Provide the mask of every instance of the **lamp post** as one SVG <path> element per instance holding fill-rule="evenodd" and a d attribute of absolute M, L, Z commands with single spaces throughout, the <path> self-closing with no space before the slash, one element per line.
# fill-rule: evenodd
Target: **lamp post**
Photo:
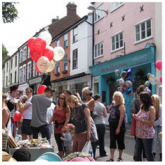
<path fill-rule="evenodd" d="M 94 11 L 98 10 L 103 11 L 108 15 L 108 10 L 99 9 L 95 8 L 95 6 L 91 4 L 88 6 L 88 9 Z"/>

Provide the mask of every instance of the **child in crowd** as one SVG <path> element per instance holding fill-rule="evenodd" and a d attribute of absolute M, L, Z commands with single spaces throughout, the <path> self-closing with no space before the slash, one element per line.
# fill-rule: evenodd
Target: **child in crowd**
<path fill-rule="evenodd" d="M 66 152 L 65 156 L 70 155 L 68 154 L 72 153 L 73 143 L 73 138 L 75 131 L 75 126 L 72 124 L 67 124 L 67 125 L 64 129 L 63 127 L 63 131 L 66 133 L 63 133 L 63 137 L 59 138 L 64 141 L 64 145 Z"/>

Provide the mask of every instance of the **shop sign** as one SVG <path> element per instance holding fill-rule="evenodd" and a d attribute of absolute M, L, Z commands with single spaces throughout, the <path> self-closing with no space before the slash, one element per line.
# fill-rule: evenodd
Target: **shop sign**
<path fill-rule="evenodd" d="M 67 81 L 63 81 L 63 82 L 52 83 L 52 87 L 63 86 L 63 85 L 67 85 Z"/>
<path fill-rule="evenodd" d="M 29 85 L 35 84 L 41 82 L 42 79 L 40 78 L 42 77 L 39 77 L 29 80 Z"/>

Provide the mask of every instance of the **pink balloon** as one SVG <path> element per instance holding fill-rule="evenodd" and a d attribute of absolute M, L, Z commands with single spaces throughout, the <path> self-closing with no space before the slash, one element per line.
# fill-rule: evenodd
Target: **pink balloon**
<path fill-rule="evenodd" d="M 54 56 L 54 49 L 52 47 L 48 46 L 49 47 L 46 47 L 44 51 L 42 56 L 44 56 L 48 58 L 50 62 L 53 58 Z"/>
<path fill-rule="evenodd" d="M 48 87 L 44 85 L 40 85 L 38 88 L 37 93 L 39 94 L 43 94 L 41 93 L 45 92 L 45 89 Z"/>
<path fill-rule="evenodd" d="M 160 82 L 162 83 L 162 75 L 160 78 Z"/>
<path fill-rule="evenodd" d="M 162 68 L 162 61 L 157 61 L 156 64 L 156 68 L 159 70 L 163 69 Z"/>
<path fill-rule="evenodd" d="M 28 46 L 30 50 L 33 46 L 33 43 L 36 38 L 33 37 L 28 40 Z"/>
<path fill-rule="evenodd" d="M 40 73 L 42 72 L 38 69 L 37 64 L 36 62 L 35 65 L 35 69 L 38 70 L 36 71 Z"/>
<path fill-rule="evenodd" d="M 19 111 L 16 111 L 14 115 L 14 121 L 18 122 L 21 118 L 22 115 L 21 114 Z"/>
<path fill-rule="evenodd" d="M 32 48 L 30 51 L 30 55 L 33 61 L 37 62 L 40 57 L 41 57 L 42 53 L 37 52 L 36 50 Z"/>
<path fill-rule="evenodd" d="M 40 38 L 36 38 L 33 43 L 32 49 L 36 50 L 34 51 L 41 53 L 39 52 L 43 52 L 46 47 L 46 41 L 44 39 Z"/>

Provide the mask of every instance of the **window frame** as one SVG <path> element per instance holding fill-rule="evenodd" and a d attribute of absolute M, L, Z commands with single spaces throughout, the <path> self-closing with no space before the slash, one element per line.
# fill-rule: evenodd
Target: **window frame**
<path fill-rule="evenodd" d="M 63 42 L 64 48 L 68 47 L 68 33 L 65 33 L 63 36 Z M 65 39 L 65 37 L 66 37 L 66 38 Z"/>
<path fill-rule="evenodd" d="M 67 57 L 68 59 L 68 54 L 66 54 L 64 55 L 63 66 L 63 70 L 68 70 L 68 61 Z"/>
<path fill-rule="evenodd" d="M 60 73 L 60 61 L 57 61 L 56 64 L 56 73 Z"/>
<path fill-rule="evenodd" d="M 104 53 L 104 41 L 102 41 L 94 45 L 94 59 L 96 59 L 102 57 Z M 100 50 L 100 54 L 102 52 L 102 54 L 98 55 L 99 51 Z M 97 51 L 97 57 L 96 55 L 96 51 Z M 102 44 L 102 49 L 101 47 Z M 100 49 L 99 48 L 100 46 Z M 101 50 L 102 50 L 103 51 L 101 51 Z M 96 49 L 97 49 L 97 50 L 96 50 Z"/>
<path fill-rule="evenodd" d="M 125 4 L 123 3 L 125 2 L 112 2 L 111 5 L 111 12 L 115 11 L 116 10 Z M 117 6 L 114 8 L 112 8 L 112 7 L 114 3 L 117 4 L 115 3 L 119 3 L 118 6 Z"/>
<path fill-rule="evenodd" d="M 139 43 L 152 38 L 153 37 L 152 34 L 152 18 L 147 18 L 149 19 L 146 19 L 136 24 L 135 23 L 134 30 L 135 34 L 134 32 L 135 35 L 135 44 Z M 149 27 L 150 31 L 150 35 L 151 36 L 147 37 L 147 33 L 148 29 L 147 24 L 148 21 L 150 21 L 150 29 Z M 143 33 L 142 28 L 142 24 L 145 24 L 145 32 L 144 30 L 145 34 L 145 38 L 142 38 L 142 31 Z M 137 33 L 136 28 L 139 27 L 139 33 L 138 31 L 139 35 L 139 40 L 137 40 Z"/>
<path fill-rule="evenodd" d="M 72 68 L 73 70 L 78 68 L 78 49 L 74 49 L 73 52 L 72 56 L 73 54 L 72 58 L 73 56 L 72 60 L 73 64 L 72 63 Z M 73 57 L 76 55 L 76 58 Z M 76 62 L 76 67 L 75 65 Z M 76 53 L 75 54 L 75 52 L 76 52 Z"/>
<path fill-rule="evenodd" d="M 56 41 L 56 46 L 60 46 L 60 40 L 58 38 Z"/>
<path fill-rule="evenodd" d="M 17 54 L 15 57 L 15 67 L 17 67 Z"/>
<path fill-rule="evenodd" d="M 78 40 L 78 26 L 74 28 L 73 31 L 73 43 L 77 42 Z M 75 30 L 77 30 L 77 31 L 76 35 L 75 32 L 74 34 Z"/>
<path fill-rule="evenodd" d="M 111 37 L 111 52 L 114 52 L 120 50 L 124 48 L 124 36 L 123 38 L 124 34 L 124 31 L 121 31 L 117 33 L 112 36 Z M 115 37 L 114 40 L 115 48 L 113 51 L 113 37 Z M 116 43 L 117 37 L 118 35 L 118 41 L 119 45 L 118 46 L 120 47 L 116 48 L 117 46 L 117 41 Z M 122 45 L 121 47 L 121 43 L 120 34 L 122 34 Z"/>
<path fill-rule="evenodd" d="M 97 22 L 103 18 L 104 18 L 104 11 L 100 11 L 103 10 L 104 10 L 104 4 L 103 3 L 99 5 L 96 9 L 95 11 L 94 9 L 94 23 L 96 23 Z M 99 16 L 100 16 L 100 18 L 95 18 Z M 97 9 L 101 9 L 102 10 L 97 10 Z"/>

